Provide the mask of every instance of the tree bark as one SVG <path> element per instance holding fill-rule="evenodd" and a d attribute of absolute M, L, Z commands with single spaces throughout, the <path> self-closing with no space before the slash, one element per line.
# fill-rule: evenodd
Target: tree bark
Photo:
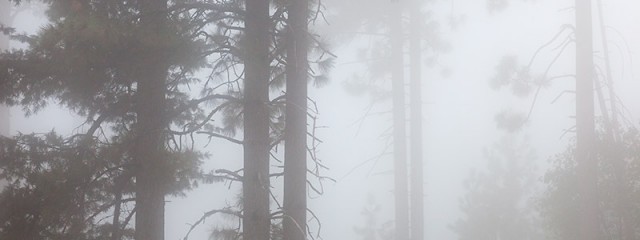
<path fill-rule="evenodd" d="M 288 36 L 287 42 L 286 91 L 285 153 L 284 172 L 284 218 L 283 222 L 284 240 L 306 240 L 306 222 L 307 200 L 306 184 L 307 176 L 307 105 L 308 47 L 307 33 L 308 25 L 308 0 L 290 0 L 287 6 L 288 10 L 287 32 Z"/>
<path fill-rule="evenodd" d="M 421 63 L 421 27 L 420 0 L 413 0 L 413 5 L 410 9 L 410 24 L 411 28 L 410 45 L 410 106 L 411 104 L 410 126 L 411 146 L 410 144 L 411 174 L 410 172 L 411 188 L 411 222 L 411 240 L 424 240 L 424 208 L 423 197 L 424 193 L 423 184 L 423 162 L 422 139 L 422 120 Z"/>
<path fill-rule="evenodd" d="M 167 122 L 165 118 L 166 92 L 165 84 L 168 72 L 166 50 L 162 43 L 166 33 L 166 20 L 167 0 L 144 0 L 139 2 L 140 6 L 140 37 L 142 50 L 137 90 L 137 120 L 135 128 L 137 140 L 134 152 L 134 158 L 136 162 L 136 199 L 135 240 L 164 240 L 164 199 L 166 191 L 166 182 L 167 160 L 165 156 L 165 129 Z"/>
<path fill-rule="evenodd" d="M 402 26 L 402 2 L 395 2 L 393 7 L 390 21 L 391 52 L 392 81 L 393 103 L 393 128 L 394 164 L 395 206 L 395 230 L 396 240 L 405 240 L 409 239 L 409 210 L 408 206 L 409 202 L 408 195 L 408 186 L 406 142 L 406 126 L 404 66 L 404 55 L 403 57 L 404 46 Z"/>
<path fill-rule="evenodd" d="M 269 89 L 268 85 L 270 77 L 269 69 L 270 65 L 269 54 L 270 41 L 269 36 L 269 0 L 245 0 L 246 11 L 245 26 L 245 50 L 244 59 L 245 63 L 244 104 L 244 166 L 243 189 L 243 239 L 250 240 L 266 240 L 270 239 L 269 180 L 269 124 L 270 120 L 267 106 L 269 94 Z"/>
<path fill-rule="evenodd" d="M 577 237 L 582 240 L 595 240 L 600 239 L 600 227 L 598 219 L 597 174 L 597 161 L 595 149 L 594 106 L 594 69 L 593 50 L 592 15 L 592 4 L 591 0 L 576 0 L 576 107 L 576 160 L 578 163 L 578 175 L 580 184 L 579 188 L 580 198 L 580 207 L 577 222 L 580 225 Z"/>

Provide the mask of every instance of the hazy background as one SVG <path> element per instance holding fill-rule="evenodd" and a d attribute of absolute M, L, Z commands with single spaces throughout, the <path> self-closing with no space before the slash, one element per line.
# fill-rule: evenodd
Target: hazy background
<path fill-rule="evenodd" d="M 532 96 L 521 98 L 514 96 L 509 89 L 492 90 L 489 82 L 496 72 L 496 66 L 505 55 L 515 55 L 522 62 L 527 62 L 537 48 L 554 36 L 562 24 L 574 23 L 573 1 L 563 0 L 512 1 L 507 10 L 491 12 L 487 10 L 485 0 L 451 0 L 438 2 L 430 6 L 440 24 L 441 35 L 451 44 L 451 52 L 440 54 L 434 67 L 425 65 L 423 72 L 425 187 L 425 231 L 427 239 L 454 239 L 455 235 L 449 227 L 460 215 L 459 200 L 463 193 L 462 183 L 472 169 L 484 169 L 486 161 L 482 152 L 496 143 L 506 132 L 496 127 L 495 115 L 505 110 L 527 114 L 533 101 Z M 327 127 L 319 129 L 318 134 L 324 143 L 319 146 L 319 156 L 330 169 L 326 174 L 336 179 L 337 183 L 325 182 L 325 194 L 311 199 L 310 205 L 322 222 L 321 234 L 324 239 L 356 239 L 354 227 L 363 226 L 365 222 L 361 212 L 367 205 L 367 200 L 371 195 L 382 208 L 378 219 L 381 223 L 393 220 L 393 203 L 392 160 L 390 155 L 377 156 L 384 153 L 387 143 L 384 135 L 391 125 L 391 115 L 387 113 L 363 117 L 371 99 L 350 95 L 343 85 L 358 71 L 365 71 L 357 56 L 358 50 L 366 46 L 366 38 L 348 42 L 332 42 L 332 50 L 338 57 L 329 85 L 310 91 L 319 108 L 318 124 Z M 625 116 L 628 121 L 637 124 L 640 107 L 640 83 L 634 74 L 640 67 L 636 61 L 640 45 L 640 32 L 636 23 L 640 22 L 640 2 L 633 0 L 606 0 L 605 5 L 607 24 L 616 28 L 610 34 L 610 41 L 619 47 L 611 47 L 617 93 L 628 111 Z M 575 134 L 570 133 L 563 136 L 563 131 L 572 127 L 575 102 L 572 94 L 566 94 L 552 104 L 552 100 L 565 90 L 574 90 L 573 79 L 558 79 L 551 85 L 542 89 L 530 119 L 518 134 L 529 137 L 531 147 L 536 153 L 536 176 L 540 176 L 548 165 L 548 158 L 563 151 Z M 235 203 L 239 184 L 229 185 L 217 183 L 200 187 L 188 193 L 188 197 L 169 199 L 167 205 L 166 239 L 181 239 L 191 224 L 206 211 Z M 45 132 L 54 129 L 61 133 L 72 133 L 83 121 L 72 116 L 70 112 L 52 106 L 34 116 L 25 117 L 17 107 L 12 109 L 11 125 L 13 133 Z M 215 141 L 205 149 L 213 155 L 205 164 L 205 169 L 224 168 L 233 169 L 241 167 L 241 148 L 223 141 Z M 24 11 L 16 19 L 14 25 L 20 31 L 34 32 L 44 20 L 30 11 Z M 574 72 L 573 50 L 572 46 L 550 72 L 560 75 Z M 206 239 L 211 227 L 235 223 L 221 218 L 211 218 L 192 235 L 191 239 Z M 390 110 L 388 101 L 375 109 L 379 111 Z M 543 69 L 545 60 L 543 56 L 534 68 Z M 341 23 L 329 20 L 329 25 L 321 28 L 330 28 Z M 599 38 L 595 37 L 596 52 L 601 50 Z"/>

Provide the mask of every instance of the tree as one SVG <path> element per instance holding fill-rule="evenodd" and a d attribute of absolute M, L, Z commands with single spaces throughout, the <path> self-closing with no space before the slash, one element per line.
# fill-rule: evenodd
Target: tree
<path fill-rule="evenodd" d="M 473 171 L 465 181 L 466 194 L 460 201 L 460 207 L 463 214 L 451 227 L 457 234 L 459 240 L 476 239 L 525 239 L 529 240 L 536 239 L 542 239 L 537 214 L 534 203 L 534 193 L 535 179 L 533 162 L 535 155 L 525 138 L 514 133 L 510 133 L 502 138 L 492 149 L 486 150 L 484 156 L 487 161 L 486 170 Z"/>
<path fill-rule="evenodd" d="M 576 33 L 575 31 L 576 43 L 576 158 L 578 162 L 577 172 L 581 179 L 579 200 L 580 208 L 580 214 L 576 216 L 580 226 L 578 239 L 591 240 L 601 239 L 599 237 L 600 226 L 598 220 L 597 179 L 597 166 L 595 138 L 594 109 L 594 72 L 592 20 L 592 4 L 591 0 L 576 0 Z"/>
<path fill-rule="evenodd" d="M 11 9 L 12 11 L 11 3 L 8 1 L 0 1 L 0 25 L 11 26 L 12 24 L 12 14 Z M 0 106 L 0 135 L 8 136 L 10 131 L 10 117 L 9 108 L 3 105 L 4 106 Z M 0 33 L 0 52 L 5 51 L 9 49 L 9 38 L 4 34 Z"/>
<path fill-rule="evenodd" d="M 75 180 L 81 183 L 90 182 L 92 174 L 107 174 L 114 187 L 99 185 L 77 193 L 72 200 L 80 206 L 74 209 L 70 232 L 75 238 L 95 230 L 94 225 L 88 225 L 87 217 L 106 212 L 111 208 L 90 208 L 91 191 L 105 192 L 115 200 L 102 206 L 114 206 L 111 239 L 119 239 L 131 216 L 136 212 L 136 239 L 162 239 L 164 232 L 164 195 L 178 194 L 191 186 L 191 180 L 201 175 L 198 166 L 201 156 L 190 149 L 182 148 L 182 142 L 174 141 L 172 146 L 168 144 L 168 127 L 173 124 L 178 125 L 194 117 L 195 108 L 203 101 L 191 101 L 179 87 L 191 82 L 190 73 L 201 66 L 204 46 L 195 33 L 200 30 L 187 15 L 168 11 L 166 1 L 141 1 L 135 4 L 124 2 L 83 2 L 75 1 L 44 1 L 48 6 L 47 16 L 51 22 L 34 36 L 12 33 L 14 37 L 28 44 L 27 49 L 2 53 L 0 64 L 5 71 L 0 72 L 1 101 L 13 105 L 21 105 L 29 114 L 38 111 L 52 100 L 86 118 L 90 128 L 81 137 L 77 150 L 78 158 L 55 160 L 64 163 L 71 173 L 80 172 L 84 166 L 91 168 Z M 118 143 L 129 139 L 115 158 L 126 163 L 117 166 L 87 165 L 85 157 L 92 151 L 91 141 L 99 141 L 104 144 Z M 120 216 L 123 199 L 122 185 L 134 176 L 136 181 L 135 194 L 137 203 L 133 212 L 129 212 L 124 221 Z M 97 130 L 105 127 L 112 129 L 98 138 Z M 47 229 L 47 222 L 38 222 L 40 227 Z M 113 174 L 120 171 L 126 172 L 125 177 Z M 9 197 L 18 193 L 6 191 Z M 21 190 L 29 186 L 16 185 Z M 46 174 L 45 170 L 33 174 Z M 69 141 L 79 137 L 71 136 Z M 53 196 L 59 193 L 47 192 Z"/>
<path fill-rule="evenodd" d="M 409 1 L 383 1 L 360 3 L 356 1 L 341 1 L 334 3 L 328 3 L 336 13 L 330 18 L 340 22 L 336 34 L 353 38 L 357 36 L 372 39 L 380 37 L 385 40 L 375 41 L 377 46 L 362 52 L 362 60 L 369 62 L 368 76 L 361 77 L 367 81 L 358 82 L 352 81 L 345 85 L 356 93 L 369 93 L 373 99 L 372 105 L 377 101 L 391 99 L 393 120 L 392 135 L 394 170 L 394 190 L 397 239 L 409 239 L 410 232 L 417 239 L 423 239 L 424 211 L 423 202 L 424 194 L 423 173 L 422 138 L 421 73 L 424 47 L 428 43 L 434 53 L 445 51 L 447 47 L 438 37 L 437 24 L 427 18 L 422 12 L 422 8 L 427 1 L 413 0 Z M 409 55 L 409 83 L 405 78 L 405 53 L 408 49 Z M 376 85 L 375 80 L 391 80 L 391 93 L 383 86 Z M 408 117 L 406 106 L 407 94 L 411 108 Z M 407 9 L 408 10 L 409 23 L 405 22 Z M 408 139 L 407 128 L 412 133 Z M 407 158 L 409 148 L 410 167 Z M 410 90 L 405 91 L 408 83 Z M 410 146 L 406 145 L 409 138 Z M 409 45 L 405 43 L 409 38 Z"/>
<path fill-rule="evenodd" d="M 422 58 L 422 45 L 421 43 L 423 22 L 420 10 L 423 1 L 419 0 L 413 0 L 409 11 L 410 23 L 410 38 L 409 42 L 410 64 L 410 104 L 411 108 L 410 113 L 410 140 L 411 144 L 410 151 L 410 170 L 410 183 L 411 189 L 410 194 L 411 198 L 410 202 L 411 210 L 411 239 L 416 240 L 424 240 L 424 195 L 423 172 L 422 109 L 422 86 L 421 82 Z"/>
<path fill-rule="evenodd" d="M 404 7 L 401 2 L 397 2 L 392 5 L 389 25 L 390 25 L 391 58 L 392 64 L 391 69 L 393 116 L 393 145 L 395 201 L 395 212 L 396 216 L 395 221 L 395 239 L 400 240 L 405 240 L 409 239 L 410 230 L 409 225 L 409 202 L 407 152 L 406 118 L 405 95 L 404 56 L 404 48 L 403 13 Z"/>
<path fill-rule="evenodd" d="M 599 227 L 595 239 L 638 239 L 640 226 L 640 206 L 631 199 L 637 199 L 640 193 L 639 185 L 640 179 L 638 168 L 640 160 L 638 154 L 640 143 L 640 135 L 637 129 L 632 126 L 623 131 L 619 142 L 610 142 L 605 130 L 598 131 L 595 143 L 598 150 L 595 156 L 597 163 L 597 190 L 595 198 L 598 205 L 596 220 Z M 551 239 L 581 239 L 580 231 L 581 225 L 576 224 L 576 216 L 582 216 L 583 205 L 575 204 L 575 199 L 580 199 L 583 191 L 580 187 L 583 180 L 579 171 L 581 160 L 577 159 L 577 147 L 574 142 L 566 151 L 554 157 L 552 163 L 552 168 L 544 175 L 544 181 L 547 187 L 539 200 L 541 215 Z M 624 159 L 621 166 L 617 166 L 621 163 L 615 160 L 616 156 Z M 615 149 L 619 152 L 612 156 L 610 151 Z"/>
<path fill-rule="evenodd" d="M 573 221 L 579 225 L 573 237 L 580 239 L 598 239 L 601 229 L 598 219 L 598 197 L 597 181 L 598 161 L 595 156 L 599 154 L 595 143 L 594 96 L 594 80 L 596 76 L 594 60 L 592 2 L 591 0 L 575 0 L 575 28 L 565 27 L 548 43 L 544 45 L 538 50 L 529 64 L 521 70 L 512 69 L 511 74 L 516 76 L 517 81 L 527 80 L 518 75 L 522 74 L 526 78 L 530 78 L 529 71 L 532 63 L 538 53 L 553 42 L 567 29 L 574 30 L 575 40 L 566 41 L 562 44 L 558 54 L 555 59 L 549 66 L 543 76 L 540 85 L 558 77 L 550 78 L 547 75 L 551 66 L 570 43 L 576 43 L 576 71 L 575 75 L 576 87 L 575 91 L 576 97 L 576 123 L 575 127 L 576 137 L 576 143 L 575 156 L 578 161 L 578 166 L 576 170 L 581 178 L 579 188 L 581 193 L 575 197 L 580 209 L 573 217 Z M 601 94 L 599 94 L 602 113 L 610 131 L 613 131 L 612 125 L 609 119 L 609 114 Z M 611 105 L 615 110 L 615 98 L 613 89 L 609 86 L 612 101 Z M 488 1 L 494 3 L 499 2 L 501 7 L 505 5 L 507 1 Z M 605 40 L 605 57 L 608 61 L 607 49 Z M 613 119 L 615 119 L 616 112 L 612 112 Z M 512 65 L 509 61 L 505 61 L 506 65 Z M 539 85 L 538 91 L 543 86 Z M 599 86 L 597 90 L 601 93 Z"/>
<path fill-rule="evenodd" d="M 270 45 L 270 14 L 270 1 L 260 0 L 245 0 L 246 13 L 245 17 L 244 56 L 245 71 L 244 86 L 244 164 L 243 187 L 243 239 L 260 240 L 268 240 L 270 235 L 269 193 L 270 189 L 269 168 L 270 148 L 269 129 L 270 117 L 267 105 L 269 101 L 270 59 L 269 55 Z"/>
<path fill-rule="evenodd" d="M 286 48 L 286 89 L 285 138 L 284 189 L 283 210 L 283 228 L 285 240 L 306 240 L 307 224 L 306 214 L 307 210 L 307 119 L 307 87 L 309 70 L 308 55 L 309 48 L 308 37 L 309 0 L 289 0 L 286 7 L 288 15 L 286 26 L 287 33 Z"/>
<path fill-rule="evenodd" d="M 362 226 L 355 227 L 354 230 L 358 235 L 362 237 L 362 240 L 388 240 L 393 239 L 393 235 L 391 223 L 387 222 L 379 223 L 379 213 L 381 209 L 381 205 L 376 202 L 375 198 L 371 193 L 367 197 L 367 202 L 363 206 L 361 214 L 365 219 L 365 224 Z"/>
<path fill-rule="evenodd" d="M 137 76 L 138 82 L 136 97 L 137 101 L 135 108 L 137 118 L 134 131 L 137 139 L 133 154 L 136 167 L 136 224 L 135 240 L 164 240 L 164 199 L 166 192 L 165 179 L 169 175 L 165 173 L 168 164 L 165 153 L 165 129 L 168 124 L 166 117 L 166 88 L 167 74 L 169 65 L 167 60 L 168 54 L 166 42 L 158 40 L 166 37 L 168 29 L 166 29 L 167 7 L 167 0 L 144 0 L 140 3 L 140 26 L 142 37 L 143 49 L 141 53 L 140 63 L 143 67 Z"/>

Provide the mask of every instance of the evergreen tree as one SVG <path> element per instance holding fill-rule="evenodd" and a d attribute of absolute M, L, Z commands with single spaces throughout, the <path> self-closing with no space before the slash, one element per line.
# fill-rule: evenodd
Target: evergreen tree
<path fill-rule="evenodd" d="M 103 192 L 114 199 L 93 209 L 90 192 L 78 191 L 71 200 L 79 207 L 72 209 L 69 228 L 63 228 L 75 238 L 83 239 L 96 229 L 89 216 L 106 213 L 114 205 L 111 239 L 116 239 L 125 236 L 123 231 L 136 211 L 136 239 L 162 239 L 164 232 L 164 195 L 178 194 L 191 185 L 190 179 L 199 176 L 198 166 L 200 155 L 176 142 L 170 149 L 168 142 L 168 129 L 171 124 L 179 125 L 195 116 L 197 103 L 189 100 L 179 86 L 191 82 L 190 74 L 201 65 L 204 46 L 196 34 L 199 30 L 189 15 L 168 11 L 168 2 L 158 1 L 123 2 L 95 2 L 71 0 L 67 1 L 44 1 L 48 6 L 47 15 L 50 23 L 34 36 L 13 33 L 13 37 L 28 44 L 27 49 L 2 53 L 0 68 L 8 70 L 0 72 L 0 100 L 5 103 L 20 105 L 29 113 L 37 112 L 52 100 L 86 118 L 91 127 L 79 137 L 78 158 L 42 156 L 60 164 L 72 174 L 82 173 L 83 166 L 89 168 L 75 180 L 79 183 L 90 183 L 92 174 L 107 174 L 114 187 L 90 184 L 87 191 Z M 87 154 L 95 150 L 92 141 L 98 141 L 105 145 L 126 142 L 112 159 L 126 162 L 116 167 L 88 164 Z M 122 185 L 134 176 L 136 208 L 122 218 L 123 206 Z M 45 222 L 35 219 L 36 226 L 51 232 L 57 232 Z M 108 127 L 112 130 L 99 138 L 96 130 Z M 9 202 L 19 192 L 5 190 Z M 45 169 L 38 169 L 34 174 L 47 174 Z M 122 177 L 111 173 L 119 171 L 127 173 Z M 25 189 L 29 187 L 17 184 L 14 188 Z M 56 192 L 46 192 L 50 195 L 63 194 Z M 13 172 L 21 177 L 25 174 Z M 71 136 L 69 142 L 78 136 Z M 31 218 L 27 214 L 21 218 Z"/>
<path fill-rule="evenodd" d="M 638 152 L 640 144 L 640 134 L 636 128 L 628 128 L 621 135 L 620 142 L 613 142 L 609 140 L 605 131 L 599 131 L 595 143 L 597 147 L 598 153 L 595 157 L 597 162 L 597 194 L 595 198 L 598 205 L 596 216 L 598 225 L 597 234 L 594 238 L 601 239 L 638 239 L 640 226 L 640 205 L 631 199 L 637 199 L 640 193 L 638 186 L 640 181 Z M 552 168 L 544 175 L 544 181 L 547 186 L 539 201 L 540 208 L 545 228 L 549 233 L 549 239 L 582 239 L 580 234 L 582 225 L 576 224 L 576 218 L 582 215 L 582 205 L 576 203 L 575 199 L 581 199 L 583 193 L 580 187 L 583 179 L 578 170 L 581 163 L 576 157 L 576 143 L 573 143 L 566 151 L 554 157 L 552 163 Z M 617 161 L 618 156 L 625 160 L 621 162 Z M 618 153 L 611 154 L 613 149 Z"/>
<path fill-rule="evenodd" d="M 309 70 L 308 55 L 309 48 L 308 39 L 308 28 L 309 0 L 289 0 L 286 5 L 288 17 L 286 25 L 287 34 L 286 47 L 286 89 L 285 138 L 285 156 L 284 171 L 283 228 L 285 240 L 306 240 L 307 220 L 306 214 L 307 210 L 307 135 L 307 87 Z"/>
<path fill-rule="evenodd" d="M 543 239 L 540 233 L 538 218 L 533 199 L 534 193 L 535 176 L 533 170 L 534 152 L 528 146 L 528 142 L 520 136 L 509 134 L 501 139 L 492 149 L 485 152 L 485 157 L 487 161 L 487 170 L 473 171 L 465 181 L 466 195 L 460 200 L 460 205 L 463 215 L 451 226 L 461 240 L 472 239 Z"/>
<path fill-rule="evenodd" d="M 270 178 L 269 173 L 270 147 L 269 128 L 270 118 L 268 106 L 269 101 L 270 61 L 269 53 L 271 44 L 270 37 L 270 1 L 260 0 L 245 0 L 245 29 L 243 57 L 245 67 L 244 90 L 244 106 L 243 110 L 244 128 L 244 159 L 243 192 L 243 239 L 260 240 L 268 240 L 270 235 L 270 215 L 269 204 Z"/>

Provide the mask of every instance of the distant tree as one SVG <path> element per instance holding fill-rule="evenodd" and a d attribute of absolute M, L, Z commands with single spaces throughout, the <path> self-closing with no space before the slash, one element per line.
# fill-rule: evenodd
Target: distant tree
<path fill-rule="evenodd" d="M 640 198 L 640 173 L 639 169 L 640 165 L 639 153 L 640 149 L 640 132 L 634 128 L 628 128 L 623 133 L 620 142 L 610 142 L 604 131 L 599 131 L 595 145 L 598 153 L 595 157 L 597 162 L 597 194 L 595 198 L 598 205 L 597 220 L 599 228 L 594 238 L 601 239 L 636 239 L 640 237 L 640 206 L 634 199 Z M 575 219 L 582 216 L 581 206 L 575 203 L 575 199 L 581 199 L 583 193 L 579 187 L 582 181 L 578 168 L 580 163 L 576 160 L 575 143 L 563 153 L 556 156 L 553 160 L 552 169 L 545 174 L 544 178 L 547 188 L 539 200 L 539 204 L 546 229 L 550 234 L 551 239 L 567 239 L 572 240 L 582 239 L 578 229 L 581 225 L 576 224 Z M 612 155 L 610 150 L 616 150 L 618 154 Z M 624 161 L 618 161 L 617 157 L 621 157 Z"/>
<path fill-rule="evenodd" d="M 12 26 L 13 19 L 12 18 L 12 11 L 11 2 L 7 1 L 0 1 L 0 25 L 8 26 Z M 9 134 L 10 124 L 9 107 L 2 105 L 0 105 L 0 135 L 8 136 Z M 9 49 L 9 38 L 4 34 L 0 33 L 0 53 Z"/>
<path fill-rule="evenodd" d="M 332 14 L 330 19 L 342 24 L 329 26 L 338 39 L 370 39 L 375 45 L 360 51 L 358 60 L 365 62 L 368 70 L 366 76 L 359 74 L 350 81 L 345 83 L 347 90 L 357 94 L 367 94 L 371 96 L 372 102 L 367 115 L 376 103 L 391 100 L 392 126 L 391 132 L 394 168 L 394 190 L 397 239 L 409 239 L 412 233 L 416 239 L 422 239 L 424 221 L 423 210 L 423 166 L 422 143 L 421 80 L 421 72 L 425 57 L 422 53 L 428 45 L 433 54 L 447 49 L 439 37 L 437 21 L 430 19 L 428 13 L 423 12 L 424 6 L 434 1 L 411 0 L 407 1 L 391 1 L 361 2 L 355 1 L 328 1 L 327 5 L 332 6 L 329 10 Z M 408 73 L 406 68 L 407 52 L 410 67 Z M 409 96 L 410 112 L 407 112 L 407 95 Z M 406 90 L 408 84 L 410 91 Z M 411 132 L 409 137 L 407 131 Z"/>
<path fill-rule="evenodd" d="M 529 83 L 534 80 L 538 85 L 538 91 L 551 80 L 560 77 L 549 77 L 548 74 L 551 67 L 564 51 L 568 45 L 575 43 L 576 47 L 576 70 L 575 75 L 567 75 L 575 78 L 576 84 L 575 92 L 576 102 L 575 128 L 576 136 L 576 145 L 575 154 L 579 164 L 576 170 L 582 179 L 578 188 L 582 192 L 573 204 L 580 205 L 580 215 L 575 215 L 573 221 L 578 224 L 580 228 L 574 228 L 580 239 L 593 240 L 598 239 L 600 228 L 598 221 L 597 178 L 598 165 L 596 157 L 598 153 L 595 143 L 595 111 L 594 106 L 595 96 L 594 92 L 598 90 L 602 113 L 609 131 L 612 131 L 614 124 L 609 119 L 611 113 L 612 119 L 616 119 L 616 112 L 610 113 L 603 98 L 600 87 L 595 88 L 593 84 L 601 84 L 594 80 L 597 76 L 594 61 L 593 26 L 593 4 L 591 0 L 575 0 L 575 25 L 562 28 L 551 41 L 543 45 L 534 55 L 528 66 L 518 69 L 514 65 L 513 59 L 505 58 L 499 76 L 508 76 L 509 81 L 497 81 L 498 86 L 510 84 L 517 90 L 524 89 L 520 87 Z M 567 29 L 570 34 L 562 42 L 555 58 L 549 65 L 544 73 L 538 78 L 532 78 L 529 72 L 531 65 L 540 51 L 551 44 L 563 34 Z M 615 111 L 615 95 L 610 85 L 611 108 Z M 488 2 L 506 4 L 506 0 Z M 605 58 L 609 57 L 607 50 L 605 46 Z M 536 91 L 534 98 L 538 95 Z"/>
<path fill-rule="evenodd" d="M 371 193 L 367 197 L 366 204 L 363 204 L 361 215 L 365 218 L 364 226 L 356 226 L 354 229 L 355 233 L 360 236 L 362 240 L 391 240 L 394 236 L 392 227 L 390 222 L 379 223 L 380 218 L 379 213 L 381 209 L 381 205 L 376 202 L 375 198 Z"/>
<path fill-rule="evenodd" d="M 405 99 L 406 95 L 405 90 L 405 63 L 404 59 L 405 43 L 405 27 L 403 23 L 403 15 L 405 8 L 403 2 L 397 1 L 392 3 L 389 16 L 389 32 L 391 68 L 391 80 L 393 123 L 393 149 L 394 171 L 394 182 L 395 212 L 396 216 L 395 221 L 396 226 L 395 231 L 395 239 L 400 240 L 410 240 L 409 192 L 409 179 L 407 159 L 407 129 L 406 124 L 407 120 Z"/>
<path fill-rule="evenodd" d="M 576 55 L 576 152 L 575 152 L 578 163 L 577 173 L 580 177 L 580 185 L 577 186 L 581 193 L 577 199 L 580 207 L 580 215 L 576 219 L 579 224 L 579 238 L 585 240 L 595 240 L 599 239 L 600 226 L 598 222 L 598 211 L 599 206 L 597 198 L 598 192 L 597 187 L 598 183 L 596 142 L 594 112 L 594 93 L 595 69 L 593 49 L 592 10 L 592 0 L 575 0 L 576 18 L 576 28 L 575 33 Z"/>
<path fill-rule="evenodd" d="M 451 227 L 457 234 L 459 240 L 476 239 L 486 240 L 495 239 L 543 239 L 541 234 L 539 220 L 534 203 L 535 176 L 533 163 L 535 155 L 525 138 L 514 133 L 510 133 L 502 138 L 492 149 L 485 151 L 485 156 L 487 169 L 472 172 L 465 182 L 466 195 L 460 201 L 462 215 Z"/>
<path fill-rule="evenodd" d="M 423 142 L 422 138 L 423 132 L 422 123 L 423 119 L 422 112 L 422 82 L 423 48 L 423 34 L 424 20 L 421 10 L 424 0 L 412 0 L 409 4 L 409 51 L 410 67 L 409 74 L 410 98 L 409 102 L 410 106 L 409 130 L 410 134 L 410 209 L 410 220 L 411 224 L 410 228 L 412 240 L 424 240 L 424 175 Z"/>

